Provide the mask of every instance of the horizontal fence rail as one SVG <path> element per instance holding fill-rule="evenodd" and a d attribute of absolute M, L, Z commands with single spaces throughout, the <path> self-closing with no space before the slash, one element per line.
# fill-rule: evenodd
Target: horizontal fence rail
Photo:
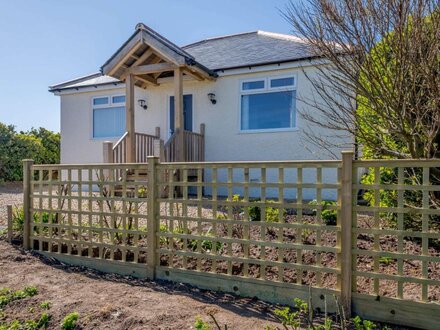
<path fill-rule="evenodd" d="M 24 161 L 24 202 L 25 208 L 24 245 L 67 262 L 122 274 L 184 282 L 203 288 L 225 291 L 289 305 L 294 297 L 308 299 L 310 292 L 314 308 L 337 311 L 336 297 L 346 310 L 371 319 L 436 330 L 440 321 L 440 182 L 440 161 L 394 161 L 388 160 L 374 161 L 352 160 L 353 153 L 344 153 L 342 161 L 205 162 L 160 163 L 158 159 L 150 156 L 145 164 L 53 165 L 33 165 L 31 161 Z"/>

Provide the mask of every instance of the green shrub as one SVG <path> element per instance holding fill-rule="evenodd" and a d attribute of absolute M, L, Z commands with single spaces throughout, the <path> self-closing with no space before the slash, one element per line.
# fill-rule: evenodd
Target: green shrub
<path fill-rule="evenodd" d="M 13 210 L 13 230 L 15 231 L 22 232 L 24 227 L 24 210 L 22 206 L 20 207 L 14 207 Z M 42 212 L 41 215 L 42 223 L 49 223 L 50 218 L 50 214 L 46 212 Z M 33 219 L 35 223 L 39 223 L 40 221 L 40 217 L 38 213 L 34 213 L 33 215 Z M 38 232 L 37 228 L 34 229 Z"/>
<path fill-rule="evenodd" d="M 280 208 L 272 207 L 266 207 L 266 222 L 278 222 L 279 220 L 280 212 Z M 250 220 L 253 221 L 261 221 L 261 207 L 256 205 L 253 205 L 248 208 Z M 277 202 L 273 200 L 268 200 L 267 203 L 272 203 L 276 204 Z M 283 209 L 282 208 L 283 215 L 287 212 Z"/>
<path fill-rule="evenodd" d="M 66 330 L 71 330 L 75 329 L 76 325 L 76 321 L 77 322 L 79 318 L 79 315 L 76 311 L 65 316 L 63 320 L 61 325 L 61 329 Z"/>
<path fill-rule="evenodd" d="M 14 126 L 0 123 L 0 182 L 5 181 L 18 181 L 22 180 L 22 159 L 34 159 L 35 163 L 44 163 L 48 164 L 59 163 L 60 157 L 60 135 L 43 128 L 33 129 L 27 132 L 16 132 Z"/>
<path fill-rule="evenodd" d="M 326 225 L 333 226 L 337 225 L 337 210 L 327 208 L 327 206 L 333 206 L 337 205 L 337 203 L 333 201 L 321 201 L 321 207 L 322 205 L 321 213 L 321 217 L 323 221 Z M 318 205 L 317 199 L 309 202 L 309 205 Z M 316 208 L 311 210 L 315 216 L 318 210 Z"/>

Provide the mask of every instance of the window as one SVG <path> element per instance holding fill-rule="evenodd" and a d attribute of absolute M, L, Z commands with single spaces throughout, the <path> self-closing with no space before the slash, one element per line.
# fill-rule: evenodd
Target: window
<path fill-rule="evenodd" d="M 242 82 L 241 87 L 241 106 L 240 129 L 244 131 L 261 130 L 288 129 L 296 127 L 296 102 L 295 77 L 283 77 L 281 78 L 269 78 L 266 80 L 250 81 Z M 259 86 L 254 89 L 248 86 Z M 252 84 L 258 82 L 258 85 Z"/>
<path fill-rule="evenodd" d="M 119 137 L 123 135 L 125 130 L 125 96 L 121 95 L 117 95 L 109 97 L 101 97 L 93 98 L 93 138 L 104 138 Z"/>

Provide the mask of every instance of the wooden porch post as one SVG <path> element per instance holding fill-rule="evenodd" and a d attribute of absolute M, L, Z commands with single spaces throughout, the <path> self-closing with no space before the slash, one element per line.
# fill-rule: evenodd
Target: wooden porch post
<path fill-rule="evenodd" d="M 174 69 L 174 99 L 175 125 L 175 129 L 178 133 L 176 140 L 176 161 L 180 162 L 184 161 L 185 154 L 184 135 L 184 127 L 183 104 L 183 72 L 181 67 Z"/>
<path fill-rule="evenodd" d="M 135 123 L 134 102 L 135 104 L 134 96 L 134 92 L 135 80 L 133 74 L 128 74 L 125 81 L 126 91 L 126 131 L 128 132 L 127 141 L 127 147 L 126 151 L 127 155 L 126 161 L 129 163 L 133 163 L 136 162 L 136 158 Z"/>

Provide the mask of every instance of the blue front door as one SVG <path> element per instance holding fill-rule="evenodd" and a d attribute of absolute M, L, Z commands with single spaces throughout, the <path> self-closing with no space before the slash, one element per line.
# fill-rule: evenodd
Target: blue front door
<path fill-rule="evenodd" d="M 189 95 L 183 95 L 183 108 L 184 126 L 184 130 L 191 131 L 193 130 L 192 116 L 193 104 L 193 97 L 190 93 Z M 169 106 L 170 112 L 169 116 L 170 120 L 170 134 L 174 133 L 175 126 L 174 101 L 174 96 L 171 96 L 169 102 L 170 100 L 170 108 Z"/>

